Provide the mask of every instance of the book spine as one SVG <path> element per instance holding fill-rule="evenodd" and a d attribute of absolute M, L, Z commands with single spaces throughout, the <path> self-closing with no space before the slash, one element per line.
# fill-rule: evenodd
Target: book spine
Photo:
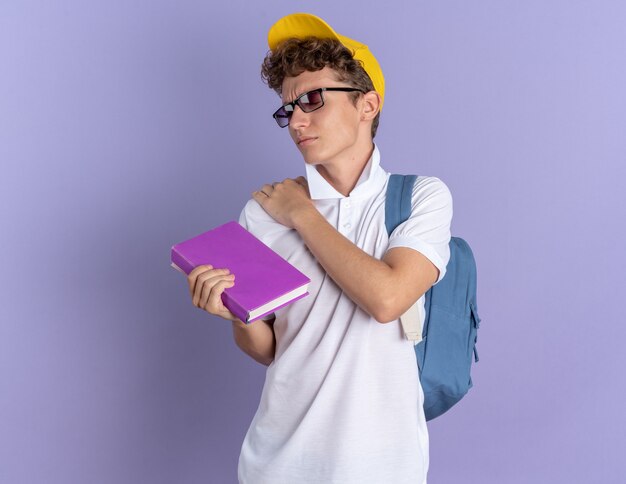
<path fill-rule="evenodd" d="M 176 247 L 172 247 L 171 254 L 170 258 L 172 262 L 186 274 L 188 275 L 194 268 L 192 264 L 178 251 Z"/>
<path fill-rule="evenodd" d="M 249 312 L 234 299 L 228 292 L 228 287 L 223 292 L 221 296 L 222 301 L 225 306 L 238 318 L 243 322 L 247 324 L 249 323 Z"/>

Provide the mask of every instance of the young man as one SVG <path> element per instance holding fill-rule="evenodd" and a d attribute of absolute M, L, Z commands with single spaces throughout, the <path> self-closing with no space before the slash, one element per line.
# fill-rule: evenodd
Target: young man
<path fill-rule="evenodd" d="M 238 222 L 310 278 L 309 296 L 281 309 L 269 317 L 246 326 L 223 307 L 219 298 L 224 288 L 234 285 L 233 277 L 208 266 L 197 268 L 188 276 L 194 305 L 231 320 L 237 345 L 256 360 L 268 366 L 261 401 L 242 445 L 238 471 L 240 483 L 425 484 L 428 467 L 428 435 L 413 343 L 404 336 L 399 317 L 412 307 L 424 318 L 424 293 L 443 277 L 448 262 L 452 200 L 446 185 L 435 177 L 419 177 L 413 189 L 411 217 L 388 237 L 385 226 L 385 196 L 389 174 L 381 167 L 378 147 L 373 143 L 384 98 L 384 80 L 378 63 L 366 46 L 334 32 L 323 20 L 308 14 L 292 14 L 280 20 L 269 30 L 269 52 L 261 68 L 264 79 L 281 97 L 282 106 L 273 114 L 278 124 L 286 128 L 305 161 L 306 176 L 264 185 L 244 207 Z"/>

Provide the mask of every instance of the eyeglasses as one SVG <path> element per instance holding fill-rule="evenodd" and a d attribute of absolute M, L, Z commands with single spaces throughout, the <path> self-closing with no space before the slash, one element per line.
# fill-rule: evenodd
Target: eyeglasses
<path fill-rule="evenodd" d="M 281 128 L 288 126 L 296 105 L 300 107 L 303 112 L 309 113 L 321 108 L 324 104 L 324 100 L 323 91 L 334 91 L 349 92 L 358 91 L 364 93 L 366 92 L 358 88 L 337 87 L 331 87 L 327 88 L 319 88 L 305 93 L 301 95 L 292 102 L 282 106 L 272 115 Z"/>

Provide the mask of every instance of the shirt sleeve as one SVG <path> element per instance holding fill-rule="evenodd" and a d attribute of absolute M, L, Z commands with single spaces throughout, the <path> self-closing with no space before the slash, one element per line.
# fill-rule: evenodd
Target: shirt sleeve
<path fill-rule="evenodd" d="M 249 228 L 250 224 L 248 220 L 248 216 L 247 213 L 249 209 L 250 203 L 250 201 L 248 201 L 240 213 L 238 222 L 241 226 L 247 230 L 251 230 Z"/>
<path fill-rule="evenodd" d="M 263 208 L 256 200 L 250 198 L 242 210 L 239 217 L 238 223 L 256 237 L 265 243 L 270 238 L 275 238 L 279 233 L 290 229 L 275 221 Z"/>
<path fill-rule="evenodd" d="M 418 177 L 413 187 L 411 206 L 411 214 L 405 222 L 397 226 L 390 236 L 388 250 L 395 247 L 406 247 L 411 248 L 419 252 L 429 259 L 439 270 L 439 276 L 435 284 L 439 282 L 444 276 L 450 255 L 449 244 L 451 236 L 450 229 L 453 211 L 453 203 L 451 194 L 446 184 L 436 177 Z"/>

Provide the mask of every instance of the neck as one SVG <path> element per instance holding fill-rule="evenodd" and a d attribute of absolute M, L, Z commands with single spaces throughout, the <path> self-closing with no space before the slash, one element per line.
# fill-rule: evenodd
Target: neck
<path fill-rule="evenodd" d="M 356 185 L 364 169 L 372 155 L 374 148 L 373 141 L 369 140 L 361 146 L 355 145 L 353 150 L 349 153 L 346 153 L 342 159 L 338 160 L 333 160 L 333 163 L 323 164 L 317 165 L 316 168 L 319 173 L 333 188 L 346 197 L 350 194 Z"/>

